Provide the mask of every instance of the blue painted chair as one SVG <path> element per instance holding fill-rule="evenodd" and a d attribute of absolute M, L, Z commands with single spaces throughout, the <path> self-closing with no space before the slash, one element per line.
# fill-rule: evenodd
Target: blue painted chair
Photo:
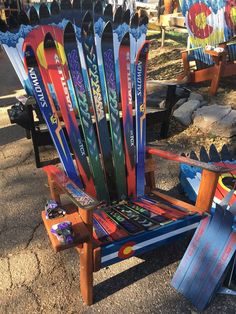
<path fill-rule="evenodd" d="M 229 41 L 234 37 L 235 31 L 235 3 L 232 1 L 222 0 L 212 1 L 191 1 L 181 0 L 180 4 L 189 36 L 190 49 L 182 52 L 182 57 L 184 69 L 183 77 L 188 76 L 189 82 L 196 83 L 206 81 L 210 81 L 210 85 L 209 94 L 214 95 L 217 91 L 219 83 L 221 77 L 231 76 L 236 74 L 236 65 L 235 61 L 236 55 L 236 44 Z"/>

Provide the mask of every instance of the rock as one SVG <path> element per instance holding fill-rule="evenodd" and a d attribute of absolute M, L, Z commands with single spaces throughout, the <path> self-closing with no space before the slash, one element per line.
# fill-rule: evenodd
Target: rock
<path fill-rule="evenodd" d="M 192 100 L 184 103 L 177 109 L 174 111 L 173 116 L 180 122 L 184 125 L 187 126 L 191 124 L 192 120 L 192 114 L 195 110 L 201 106 L 201 104 L 199 100 Z"/>
<path fill-rule="evenodd" d="M 229 137 L 236 135 L 236 110 L 231 110 L 225 117 L 215 123 L 212 124 L 211 129 L 211 133 L 218 136 Z"/>
<path fill-rule="evenodd" d="M 194 115 L 194 125 L 204 132 L 209 133 L 216 136 L 229 137 L 236 135 L 236 110 L 232 110 L 230 106 L 222 106 L 215 104 L 214 105 L 203 107 L 197 110 Z"/>
<path fill-rule="evenodd" d="M 181 105 L 187 101 L 187 98 L 180 98 L 173 107 L 173 110 L 175 110 L 181 106 Z"/>
<path fill-rule="evenodd" d="M 204 99 L 202 95 L 194 92 L 191 92 L 189 97 L 188 100 L 199 100 L 200 102 L 204 101 Z"/>

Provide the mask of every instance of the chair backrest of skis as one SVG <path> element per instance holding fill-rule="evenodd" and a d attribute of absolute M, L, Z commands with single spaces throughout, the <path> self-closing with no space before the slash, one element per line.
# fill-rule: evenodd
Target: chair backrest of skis
<path fill-rule="evenodd" d="M 135 38 L 129 31 L 129 24 L 123 22 L 117 41 L 113 38 L 117 35 L 117 28 L 113 31 L 113 24 L 110 16 L 101 16 L 100 29 L 95 27 L 94 23 L 100 19 L 96 16 L 92 17 L 90 10 L 83 14 L 83 19 L 77 23 L 72 11 L 67 10 L 67 20 L 62 23 L 56 18 L 58 26 L 46 25 L 41 25 L 34 28 L 27 36 L 24 43 L 25 66 L 35 97 L 50 131 L 65 170 L 68 176 L 79 184 L 84 186 L 85 190 L 102 201 L 113 201 L 144 194 L 144 167 L 146 130 L 145 123 L 146 106 L 145 85 L 147 58 L 149 44 L 145 40 L 144 22 L 148 19 L 141 16 Z M 77 170 L 75 170 L 57 112 L 57 108 L 61 111 L 62 117 L 74 156 Z M 135 101 L 136 120 L 133 119 L 133 110 Z M 122 122 L 120 118 L 119 105 L 121 100 Z M 118 94 L 117 83 L 120 87 Z M 139 24 L 142 31 L 138 31 Z M 115 54 L 118 48 L 119 54 Z"/>

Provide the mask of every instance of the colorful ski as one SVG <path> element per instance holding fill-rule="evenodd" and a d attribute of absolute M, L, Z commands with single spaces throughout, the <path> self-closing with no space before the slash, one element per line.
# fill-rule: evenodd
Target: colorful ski
<path fill-rule="evenodd" d="M 87 149 L 90 161 L 94 179 L 95 187 L 97 192 L 97 196 L 99 200 L 104 200 L 108 201 L 109 197 L 103 171 L 99 157 L 99 153 L 96 136 L 94 129 L 91 115 L 89 105 L 88 97 L 86 92 L 85 85 L 83 79 L 81 65 L 79 56 L 77 46 L 76 38 L 73 25 L 69 21 L 64 31 L 64 47 L 69 68 L 77 99 L 78 104 L 77 108 L 79 115 L 81 124 L 83 131 Z"/>
<path fill-rule="evenodd" d="M 132 16 L 130 24 L 130 54 L 131 72 L 132 82 L 136 81 L 135 80 L 135 63 L 137 52 L 137 42 L 139 34 L 139 17 L 138 13 L 136 13 Z"/>
<path fill-rule="evenodd" d="M 146 230 L 150 230 L 156 228 L 160 226 L 160 224 L 153 221 L 142 215 L 141 215 L 135 211 L 131 210 L 133 209 L 123 205 L 115 205 L 114 208 L 117 211 L 121 214 L 127 219 L 129 219 L 140 225 Z"/>
<path fill-rule="evenodd" d="M 103 227 L 111 237 L 115 240 L 119 240 L 128 236 L 128 234 L 124 229 L 120 227 L 120 225 L 116 223 L 107 215 L 103 209 L 98 209 L 94 210 L 93 214 L 95 218 Z"/>
<path fill-rule="evenodd" d="M 136 164 L 135 155 L 135 142 L 133 126 L 132 103 L 132 85 L 131 81 L 130 60 L 130 48 L 129 33 L 126 33 L 121 43 L 119 55 L 119 61 L 120 69 L 121 77 L 120 75 L 121 97 L 122 110 L 123 122 L 124 138 L 125 150 L 125 155 L 127 174 L 128 196 L 131 197 L 136 197 L 136 177 L 135 168 Z"/>
<path fill-rule="evenodd" d="M 41 76 L 36 58 L 33 49 L 29 46 L 25 46 L 24 48 L 26 71 L 28 72 L 28 76 L 33 88 L 35 98 L 39 106 L 43 116 L 47 125 L 60 159 L 66 173 L 73 181 L 77 183 L 79 187 L 82 187 L 82 183 L 80 180 L 76 171 L 70 151 L 56 111 L 52 101 L 48 96 Z"/>
<path fill-rule="evenodd" d="M 113 34 L 111 22 L 108 22 L 105 27 L 103 33 L 101 42 L 102 44 L 102 51 L 104 70 L 105 75 L 107 92 L 108 96 L 108 106 L 111 135 L 113 151 L 113 156 L 115 172 L 115 176 L 117 189 L 118 200 L 125 199 L 127 195 L 126 177 L 125 168 L 125 163 L 123 150 L 122 133 L 121 129 L 119 112 L 118 99 L 116 91 L 115 64 L 114 60 L 113 43 Z"/>
<path fill-rule="evenodd" d="M 128 219 L 127 219 L 114 209 L 115 208 L 110 207 L 105 209 L 106 214 L 113 220 L 118 224 L 124 228 L 129 234 L 135 234 L 144 231 L 144 228 L 139 225 Z"/>
<path fill-rule="evenodd" d="M 94 217 L 93 219 L 93 236 L 96 242 L 100 245 L 106 244 L 112 242 L 113 240 L 109 235 L 99 223 Z"/>
<path fill-rule="evenodd" d="M 172 222 L 172 220 L 168 219 L 163 216 L 159 214 L 156 214 L 136 204 L 129 202 L 124 206 L 126 206 L 133 209 L 133 210 L 146 217 L 160 224 L 166 224 L 168 222 Z"/>
<path fill-rule="evenodd" d="M 143 196 L 145 192 L 145 157 L 146 151 L 145 153 L 146 143 L 146 84 L 147 62 L 149 47 L 149 43 L 145 41 L 142 47 L 141 45 L 140 51 L 138 51 L 135 67 L 135 100 L 136 122 L 136 156 L 137 161 L 136 168 L 136 183 L 137 197 Z"/>
<path fill-rule="evenodd" d="M 89 12 L 84 16 L 82 27 L 82 41 L 87 69 L 91 86 L 93 99 L 93 106 L 96 122 L 99 143 L 101 152 L 103 159 L 107 182 L 110 191 L 111 199 L 117 199 L 116 191 L 114 170 L 112 160 L 112 155 L 111 146 L 108 127 L 107 123 L 103 97 L 101 90 L 97 60 L 95 45 L 94 40 L 93 22 L 92 17 Z"/>
<path fill-rule="evenodd" d="M 94 14 L 93 18 L 94 22 L 94 28 L 95 42 L 97 58 L 99 72 L 101 88 L 102 93 L 105 106 L 107 106 L 108 101 L 108 97 L 106 88 L 105 83 L 106 85 L 105 79 L 105 75 L 103 67 L 102 50 L 102 42 L 101 44 L 102 38 L 102 34 L 105 26 L 105 22 L 103 14 L 103 7 L 101 1 L 97 1 L 96 5 L 94 7 Z"/>
<path fill-rule="evenodd" d="M 211 223 L 208 229 L 208 237 L 204 239 L 199 243 L 199 247 L 197 252 L 187 272 L 184 280 L 181 285 L 179 289 L 180 292 L 184 293 L 185 296 L 193 302 L 197 299 L 197 295 L 201 292 L 201 287 L 207 278 L 211 268 L 214 261 L 218 259 L 232 230 L 233 221 L 233 217 L 231 213 L 222 209 L 222 208 L 217 205 L 216 210 L 212 218 Z M 220 219 L 214 219 L 214 215 L 218 216 L 218 211 L 221 211 Z"/>
<path fill-rule="evenodd" d="M 122 6 L 119 6 L 116 10 L 116 11 L 114 15 L 113 26 L 113 36 L 114 56 L 115 60 L 116 78 L 117 94 L 120 100 L 120 76 L 119 57 L 119 49 L 122 38 L 120 38 L 121 28 L 123 12 Z"/>
<path fill-rule="evenodd" d="M 137 42 L 137 51 L 139 51 L 139 50 L 145 41 L 146 39 L 147 30 L 148 22 L 148 17 L 144 11 L 143 10 L 139 20 L 139 32 Z"/>
<path fill-rule="evenodd" d="M 224 276 L 224 273 L 228 266 L 232 257 L 235 253 L 236 247 L 236 232 L 232 231 L 218 259 L 215 264 L 210 266 L 210 272 L 208 280 L 204 280 L 203 285 L 203 286 L 197 299 L 198 305 L 199 310 L 204 310 L 206 307 L 221 283 Z M 232 295 L 236 295 L 236 291 L 232 291 Z"/>
<path fill-rule="evenodd" d="M 72 147 L 75 157 L 76 162 L 83 181 L 84 183 L 86 192 L 87 192 L 93 196 L 97 195 L 96 194 L 92 177 L 90 171 L 84 146 L 81 137 L 76 119 L 75 113 L 74 113 L 71 101 L 67 84 L 67 78 L 69 77 L 69 73 L 67 71 L 66 60 L 61 60 L 57 50 L 60 49 L 60 45 L 57 49 L 55 42 L 51 33 L 47 33 L 44 40 L 44 54 L 47 66 L 49 76 L 54 86 L 61 112 L 65 125 Z"/>

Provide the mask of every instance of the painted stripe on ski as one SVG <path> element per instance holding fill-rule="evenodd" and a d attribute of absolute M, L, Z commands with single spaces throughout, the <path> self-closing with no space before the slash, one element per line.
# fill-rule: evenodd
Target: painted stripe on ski
<path fill-rule="evenodd" d="M 136 224 L 123 216 L 113 208 L 110 207 L 105 209 L 106 214 L 113 220 L 117 223 L 121 225 L 129 234 L 136 234 L 136 233 L 144 231 L 144 230 L 141 226 Z"/>
<path fill-rule="evenodd" d="M 120 73 L 121 73 L 120 79 L 121 93 L 122 114 L 123 118 L 124 141 L 125 147 L 125 155 L 127 175 L 128 195 L 130 197 L 136 197 L 136 173 L 135 168 L 136 164 L 135 155 L 135 142 L 133 126 L 132 105 L 132 85 L 131 80 L 130 57 L 130 48 L 129 33 L 126 33 L 121 43 L 119 54 Z"/>
<path fill-rule="evenodd" d="M 103 58 L 104 70 L 106 81 L 106 85 L 108 97 L 108 106 L 111 135 L 113 151 L 113 155 L 115 174 L 116 183 L 117 189 L 118 200 L 125 199 L 127 195 L 126 175 L 125 170 L 125 162 L 123 149 L 122 134 L 120 122 L 119 110 L 118 99 L 116 91 L 115 65 L 113 47 L 113 34 L 111 22 L 108 22 L 105 27 L 102 37 L 102 54 Z"/>
<path fill-rule="evenodd" d="M 96 209 L 98 210 L 94 210 L 93 214 L 96 219 L 103 227 L 114 240 L 119 240 L 123 238 L 128 237 L 129 234 L 123 229 L 122 229 L 120 225 L 116 223 L 107 215 L 103 209 Z"/>
<path fill-rule="evenodd" d="M 137 55 L 135 67 L 135 100 L 136 122 L 136 154 L 137 158 L 136 169 L 136 183 L 137 197 L 143 196 L 145 192 L 144 190 L 145 186 L 145 158 L 146 152 L 145 154 L 146 142 L 146 85 L 147 63 L 149 47 L 149 42 L 144 42 L 143 47 L 142 45 Z"/>

